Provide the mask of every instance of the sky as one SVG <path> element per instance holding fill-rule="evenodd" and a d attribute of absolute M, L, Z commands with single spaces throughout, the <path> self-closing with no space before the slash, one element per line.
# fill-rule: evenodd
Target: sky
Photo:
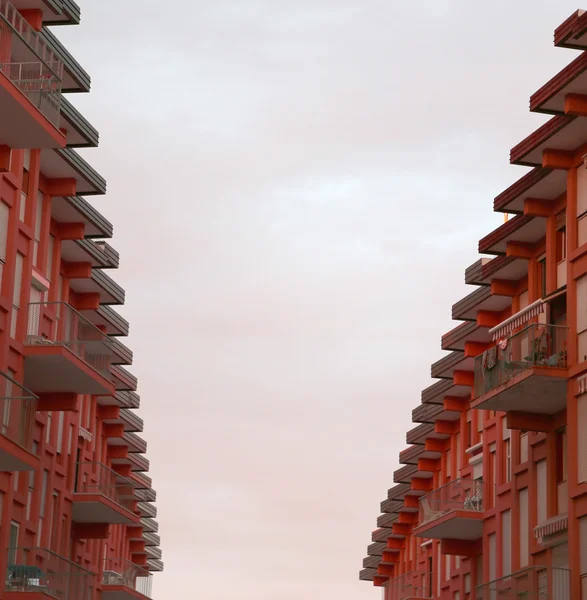
<path fill-rule="evenodd" d="M 119 311 L 132 322 L 128 345 L 134 350 L 148 450 L 157 503 L 165 572 L 155 575 L 154 600 L 252 600 L 369 600 L 380 593 L 357 576 L 382 502 L 386 497 L 422 389 L 431 384 L 430 364 L 442 357 L 440 337 L 456 325 L 450 321 L 451 305 L 472 290 L 464 285 L 464 269 L 477 259 L 477 241 L 504 221 L 492 211 L 493 198 L 526 171 L 509 165 L 509 149 L 546 120 L 528 112 L 528 97 L 576 56 L 576 51 L 553 48 L 553 30 L 580 5 L 568 0 L 496 0 L 484 3 L 468 0 L 175 0 L 81 0 L 82 24 L 53 30 L 92 77 L 92 93 L 68 96 L 100 132 L 100 148 L 81 152 L 108 179 L 108 194 L 91 201 L 116 226 L 112 244 L 121 254 L 121 267 L 114 277 L 127 291 L 127 305 Z"/>

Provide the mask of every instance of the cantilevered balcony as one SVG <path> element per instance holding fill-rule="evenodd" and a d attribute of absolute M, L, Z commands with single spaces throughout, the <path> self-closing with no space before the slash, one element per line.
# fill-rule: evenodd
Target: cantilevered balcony
<path fill-rule="evenodd" d="M 33 439 L 37 401 L 36 395 L 31 392 L 7 375 L 0 371 L 0 471 L 24 471 L 37 469 L 38 463 L 38 456 L 36 446 Z"/>
<path fill-rule="evenodd" d="M 54 51 L 31 26 L 8 0 L 0 0 L 0 36 L 3 42 L 0 52 L 0 114 L 4 115 L 0 122 L 0 145 L 6 145 L 12 148 L 56 148 L 65 146 L 65 137 L 59 130 L 59 125 L 63 68 L 63 64 Z"/>
<path fill-rule="evenodd" d="M 433 597 L 431 588 L 432 582 L 432 577 L 431 573 L 423 573 L 419 571 L 411 571 L 395 578 L 389 580 L 387 587 L 388 591 L 387 600 L 427 600 Z"/>
<path fill-rule="evenodd" d="M 102 600 L 134 600 L 152 597 L 152 576 L 149 571 L 136 565 L 129 561 L 124 559 L 106 559 L 104 566 L 102 582 Z"/>
<path fill-rule="evenodd" d="M 46 549 L 40 548 L 12 548 L 7 550 L 8 558 L 5 588 L 2 596 L 3 600 L 46 600 L 50 598 L 56 598 L 60 600 L 92 600 L 95 586 L 95 577 L 93 573 L 66 559 Z"/>
<path fill-rule="evenodd" d="M 80 9 L 74 0 L 11 0 L 14 6 L 16 6 L 19 10 L 34 9 L 40 10 L 43 24 L 52 25 L 79 24 L 80 20 Z"/>
<path fill-rule="evenodd" d="M 414 531 L 415 536 L 436 539 L 475 540 L 481 537 L 483 529 L 484 503 L 483 492 L 484 486 L 481 480 L 458 479 L 444 485 L 420 498 L 418 527 Z"/>
<path fill-rule="evenodd" d="M 475 600 L 522 600 L 571 600 L 570 587 L 570 571 L 567 569 L 542 566 L 533 566 L 485 584 L 476 587 Z"/>
<path fill-rule="evenodd" d="M 476 358 L 475 363 L 475 381 L 472 408 L 510 412 L 536 413 L 546 415 L 556 414 L 564 409 L 566 405 L 567 361 L 567 327 L 541 324 L 531 324 Z"/>
<path fill-rule="evenodd" d="M 126 524 L 138 523 L 140 519 L 139 515 L 134 512 L 136 508 L 135 487 L 134 482 L 120 475 L 102 463 L 78 463 L 75 491 L 73 498 L 72 520 L 77 523 Z"/>
<path fill-rule="evenodd" d="M 110 373 L 112 350 L 109 337 L 64 301 L 51 303 L 32 303 L 28 305 L 28 327 L 24 350 L 25 358 L 25 385 L 38 394 L 64 393 L 85 394 L 110 394 L 115 390 Z"/>

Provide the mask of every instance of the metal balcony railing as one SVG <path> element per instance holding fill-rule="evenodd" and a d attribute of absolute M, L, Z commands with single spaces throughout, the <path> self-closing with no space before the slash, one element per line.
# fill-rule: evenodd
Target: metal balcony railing
<path fill-rule="evenodd" d="M 0 37 L 3 41 L 2 48 L 2 54 L 7 53 L 8 48 L 12 49 L 12 56 L 21 60 L 13 60 L 8 62 L 28 62 L 23 54 L 31 52 L 44 63 L 59 80 L 63 80 L 63 62 L 55 52 L 12 4 L 9 0 L 0 0 Z M 14 33 L 17 38 L 26 45 L 26 49 L 14 44 Z"/>
<path fill-rule="evenodd" d="M 387 585 L 388 593 L 386 597 L 389 600 L 404 600 L 408 598 L 412 598 L 425 599 L 433 597 L 431 588 L 432 578 L 430 573 L 424 573 L 417 571 L 411 571 L 395 578 L 389 580 Z"/>
<path fill-rule="evenodd" d="M 37 407 L 37 396 L 5 373 L 0 372 L 0 431 L 1 435 L 34 455 L 33 437 L 35 424 L 35 415 Z"/>
<path fill-rule="evenodd" d="M 102 581 L 102 586 L 123 586 L 131 589 L 148 598 L 152 598 L 152 576 L 149 571 L 134 564 L 127 560 L 114 558 L 105 560 Z"/>
<path fill-rule="evenodd" d="M 43 303 L 29 303 L 28 308 L 28 321 L 26 345 L 63 345 L 105 378 L 112 382 L 110 371 L 112 352 L 112 345 L 108 336 L 99 329 L 70 305 L 64 302 L 47 302 Z"/>
<path fill-rule="evenodd" d="M 92 600 L 95 583 L 95 575 L 78 565 L 48 550 L 41 548 L 11 548 L 7 550 L 8 560 L 5 588 L 5 592 L 23 592 L 43 594 L 58 600 Z"/>
<path fill-rule="evenodd" d="M 0 0 L 0 70 L 31 103 L 57 128 L 59 127 L 61 104 L 61 94 L 64 66 L 61 59 L 8 0 Z"/>
<path fill-rule="evenodd" d="M 484 485 L 483 480 L 457 479 L 438 488 L 420 498 L 419 507 L 419 526 L 439 518 L 448 513 L 458 510 L 477 512 L 484 512 L 484 501 L 483 497 Z"/>
<path fill-rule="evenodd" d="M 61 97 L 62 82 L 41 62 L 30 62 L 22 63 L 0 62 L 0 70 L 12 83 L 55 127 L 59 126 L 61 107 Z"/>
<path fill-rule="evenodd" d="M 568 569 L 539 566 L 533 566 L 477 587 L 475 593 L 475 600 L 571 600 L 570 589 L 570 573 Z"/>
<path fill-rule="evenodd" d="M 135 486 L 132 480 L 122 476 L 101 463 L 95 462 L 83 462 L 77 464 L 77 475 L 75 489 L 75 493 L 80 494 L 101 495 L 111 500 L 120 506 L 132 512 L 135 507 Z"/>
<path fill-rule="evenodd" d="M 519 374 L 532 367 L 563 368 L 567 367 L 567 326 L 562 326 L 539 324 L 531 324 L 496 346 L 486 351 L 475 359 L 474 397 L 478 397 L 489 392 L 506 383 Z"/>

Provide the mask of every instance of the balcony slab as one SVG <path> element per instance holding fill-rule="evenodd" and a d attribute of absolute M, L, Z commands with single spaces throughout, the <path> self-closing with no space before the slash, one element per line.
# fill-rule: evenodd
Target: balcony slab
<path fill-rule="evenodd" d="M 6 145 L 13 149 L 32 148 L 65 148 L 66 137 L 47 119 L 42 114 L 10 80 L 5 74 L 0 72 L 0 115 L 10 115 L 9 119 L 0 119 L 0 145 Z"/>
<path fill-rule="evenodd" d="M 475 540 L 481 537 L 483 532 L 483 514 L 478 512 L 466 510 L 456 510 L 445 514 L 436 519 L 431 520 L 414 529 L 413 534 L 418 537 L 437 539 L 448 539 Z"/>
<path fill-rule="evenodd" d="M 39 462 L 39 458 L 0 434 L 0 471 L 5 472 L 32 471 L 38 468 Z"/>
<path fill-rule="evenodd" d="M 566 368 L 560 368 L 533 366 L 520 373 L 505 383 L 472 400 L 470 408 L 508 412 L 512 411 L 538 414 L 551 415 L 561 412 L 566 406 L 566 395 L 568 371 Z"/>
<path fill-rule="evenodd" d="M 51 393 L 70 392 L 80 394 L 88 394 L 105 395 L 114 393 L 114 385 L 78 357 L 65 346 L 57 344 L 48 343 L 44 345 L 28 345 L 24 347 L 25 363 L 25 385 L 36 393 Z"/>
<path fill-rule="evenodd" d="M 100 494 L 89 494 L 73 493 L 72 517 L 72 521 L 78 523 L 97 523 L 120 524 L 135 524 L 140 521 L 140 517 L 106 497 Z"/>
<path fill-rule="evenodd" d="M 148 597 L 132 589 L 125 586 L 118 586 L 104 585 L 102 589 L 102 595 L 101 593 L 102 600 L 146 600 Z"/>

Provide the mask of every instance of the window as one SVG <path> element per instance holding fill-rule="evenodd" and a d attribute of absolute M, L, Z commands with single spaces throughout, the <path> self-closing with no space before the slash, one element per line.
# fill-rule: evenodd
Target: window
<path fill-rule="evenodd" d="M 578 444 L 578 482 L 582 483 L 587 481 L 587 394 L 582 394 L 577 398 Z"/>
<path fill-rule="evenodd" d="M 68 455 L 72 455 L 72 451 L 73 447 L 75 433 L 73 424 L 71 424 L 70 427 L 69 438 L 68 451 Z"/>
<path fill-rule="evenodd" d="M 581 362 L 587 360 L 587 275 L 585 275 L 576 280 L 577 312 L 576 311 L 577 322 L 578 344 L 578 361 Z"/>
<path fill-rule="evenodd" d="M 519 463 L 522 464 L 526 463 L 528 460 L 529 453 L 528 432 L 520 432 L 520 436 L 519 441 L 520 441 L 519 454 L 520 454 L 519 459 Z"/>
<path fill-rule="evenodd" d="M 446 450 L 445 458 L 446 464 L 446 476 L 447 480 L 450 480 L 452 476 L 452 464 L 451 466 L 452 460 L 451 452 L 450 448 Z"/>
<path fill-rule="evenodd" d="M 32 284 L 31 286 L 29 297 L 29 316 L 27 326 L 27 335 L 35 338 L 39 338 L 39 330 L 41 323 L 41 316 L 43 292 Z"/>
<path fill-rule="evenodd" d="M 519 310 L 523 310 L 525 308 L 529 305 L 529 295 L 528 290 L 523 291 L 519 296 Z"/>
<path fill-rule="evenodd" d="M 40 502 L 40 509 L 39 513 L 43 518 L 45 515 L 45 511 L 46 499 L 48 482 L 49 470 L 43 470 L 42 486 Z"/>
<path fill-rule="evenodd" d="M 22 179 L 21 198 L 19 210 L 19 215 L 20 221 L 24 222 L 26 217 L 26 213 L 27 199 L 29 191 L 30 178 L 29 171 L 30 165 L 27 164 L 25 159 L 25 166 L 22 173 Z"/>
<path fill-rule="evenodd" d="M 489 535 L 488 536 L 488 547 L 489 569 L 489 581 L 494 581 L 497 577 L 496 561 L 497 557 L 496 546 L 496 534 L 494 533 Z"/>
<path fill-rule="evenodd" d="M 62 454 L 63 445 L 63 441 L 64 419 L 65 413 L 60 410 L 58 420 L 57 439 L 56 450 L 58 454 Z"/>
<path fill-rule="evenodd" d="M 57 551 L 57 542 L 59 519 L 58 520 L 59 504 L 59 492 L 54 491 L 52 501 L 51 517 L 49 525 L 49 534 L 48 536 L 51 550 Z"/>
<path fill-rule="evenodd" d="M 9 555 L 8 560 L 9 564 L 16 564 L 16 557 L 19 540 L 19 523 L 12 521 L 10 525 L 9 540 Z"/>
<path fill-rule="evenodd" d="M 567 481 L 567 466 L 566 433 L 565 429 L 556 433 L 556 474 L 557 484 L 562 483 Z"/>
<path fill-rule="evenodd" d="M 524 488 L 519 491 L 518 498 L 519 522 L 519 567 L 523 568 L 527 566 L 529 561 L 529 517 L 528 494 L 528 488 Z"/>
<path fill-rule="evenodd" d="M 507 510 L 502 513 L 501 525 L 502 532 L 501 530 L 502 558 L 502 576 L 510 575 L 511 571 L 511 511 Z"/>
<path fill-rule="evenodd" d="M 543 299 L 547 295 L 546 288 L 546 258 L 544 257 L 538 261 L 538 278 L 540 295 Z"/>
<path fill-rule="evenodd" d="M 0 284 L 2 279 L 3 269 L 6 259 L 8 236 L 10 209 L 4 202 L 0 202 Z"/>
<path fill-rule="evenodd" d="M 47 494 L 48 478 L 49 473 L 48 470 L 44 470 L 43 473 L 39 515 L 38 523 L 37 540 L 37 546 L 41 546 L 42 533 L 43 529 L 43 523 L 45 514 L 46 498 Z"/>
<path fill-rule="evenodd" d="M 55 239 L 53 235 L 50 234 L 48 244 L 47 260 L 46 269 L 46 276 L 49 281 L 53 280 L 52 279 L 53 261 L 54 249 L 54 245 Z"/>
<path fill-rule="evenodd" d="M 582 590 L 582 597 L 585 597 L 585 590 L 587 590 L 587 515 L 579 519 L 579 541 L 580 567 Z"/>
<path fill-rule="evenodd" d="M 49 444 L 51 440 L 51 435 L 52 417 L 52 413 L 50 410 L 47 414 L 47 421 L 45 433 L 45 440 L 47 444 Z"/>
<path fill-rule="evenodd" d="M 39 249 L 41 241 L 42 224 L 43 204 L 43 194 L 39 191 L 37 194 L 37 200 L 35 214 L 34 239 L 33 248 L 33 265 L 38 268 L 38 259 Z"/>
<path fill-rule="evenodd" d="M 536 475 L 537 497 L 537 524 L 543 523 L 547 518 L 547 477 L 546 460 L 541 460 L 536 463 Z"/>
<path fill-rule="evenodd" d="M 456 463 L 456 472 L 454 476 L 459 477 L 462 466 L 462 459 L 461 438 L 460 433 L 455 433 L 455 441 Z"/>
<path fill-rule="evenodd" d="M 34 490 L 35 471 L 30 471 L 29 475 L 26 510 L 26 519 L 30 521 L 31 515 L 31 509 Z M 33 453 L 36 454 L 38 449 L 38 443 L 33 441 Z"/>
<path fill-rule="evenodd" d="M 466 414 L 466 448 L 470 448 L 473 444 L 472 437 L 472 424 L 471 420 L 472 420 L 471 410 L 469 410 Z"/>
<path fill-rule="evenodd" d="M 488 482 L 491 491 L 488 495 L 488 507 L 491 508 L 495 507 L 496 501 L 496 477 L 497 473 L 496 466 L 496 449 L 495 444 L 490 445 L 489 464 L 489 473 Z"/>
<path fill-rule="evenodd" d="M 557 514 L 564 514 L 568 512 L 568 498 L 567 475 L 567 442 L 565 430 L 561 430 L 556 433 L 556 472 L 557 494 Z"/>
<path fill-rule="evenodd" d="M 22 280 L 23 276 L 24 257 L 21 253 L 17 253 L 16 257 L 15 276 L 13 296 L 11 321 L 10 330 L 10 334 L 13 339 L 16 335 L 17 323 L 21 299 Z"/>
<path fill-rule="evenodd" d="M 476 410 L 477 416 L 477 430 L 478 434 L 476 443 L 478 443 L 482 442 L 483 438 L 484 419 L 484 415 L 485 411 L 481 410 Z"/>
<path fill-rule="evenodd" d="M 2 418 L 2 434 L 5 435 L 7 434 L 10 424 L 10 418 L 12 406 L 12 400 L 13 384 L 11 380 L 7 378 L 5 386 L 5 391 L 4 406 Z M 9 369 L 8 373 L 10 377 L 14 378 L 15 372 Z"/>
<path fill-rule="evenodd" d="M 502 471 L 503 483 L 507 483 L 511 481 L 512 472 L 511 465 L 511 430 L 507 428 L 507 421 L 504 417 L 502 420 L 502 436 L 503 440 L 502 451 Z"/>
<path fill-rule="evenodd" d="M 503 473 L 504 483 L 511 482 L 511 441 L 509 438 L 503 441 Z"/>
<path fill-rule="evenodd" d="M 566 228 L 562 227 L 561 229 L 557 230 L 556 237 L 556 262 L 558 263 L 566 260 Z"/>
<path fill-rule="evenodd" d="M 67 518 L 64 516 L 62 516 L 61 537 L 61 555 L 65 557 L 70 556 L 71 549 L 70 548 L 70 541 L 71 537 L 68 528 Z"/>
<path fill-rule="evenodd" d="M 577 225 L 578 231 L 578 245 L 580 246 L 587 242 L 587 172 L 582 164 L 580 168 L 576 169 L 577 177 L 577 209 L 576 216 L 578 221 Z"/>

